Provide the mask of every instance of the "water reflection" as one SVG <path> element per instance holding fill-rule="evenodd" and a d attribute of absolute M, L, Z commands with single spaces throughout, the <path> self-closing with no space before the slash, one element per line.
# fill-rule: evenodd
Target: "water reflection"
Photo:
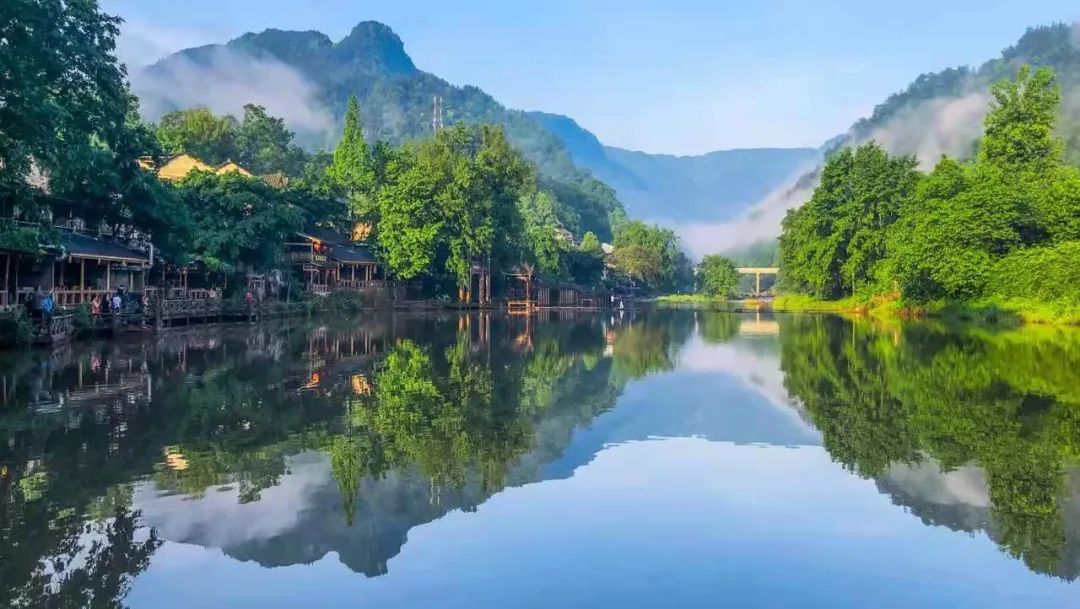
<path fill-rule="evenodd" d="M 983 529 L 1007 552 L 1035 571 L 1073 579 L 1080 575 L 1080 522 L 1070 516 L 1077 512 L 1076 464 L 1080 436 L 1080 333 L 1040 328 L 992 333 L 977 329 L 951 330 L 932 324 L 913 324 L 882 328 L 822 316 L 785 318 L 781 323 L 782 366 L 788 390 L 802 403 L 833 458 L 856 474 L 879 479 L 879 487 L 927 521 L 959 530 Z M 960 485 L 968 490 L 942 499 L 941 492 Z"/>
<path fill-rule="evenodd" d="M 658 310 L 599 316 L 508 317 L 499 315 L 373 316 L 345 323 L 212 328 L 170 333 L 149 342 L 84 346 L 54 352 L 4 353 L 0 377 L 0 603 L 4 606 L 118 606 L 164 542 L 219 550 L 233 559 L 268 567 L 310 564 L 332 553 L 350 570 L 371 577 L 385 575 L 415 528 L 457 511 L 472 512 L 509 487 L 569 478 L 612 446 L 656 438 L 695 437 L 726 444 L 788 447 L 823 444 L 830 457 L 924 522 L 966 532 L 984 532 L 1033 571 L 1074 580 L 1080 572 L 1080 506 L 1076 462 L 1080 436 L 1080 336 L 1040 329 L 995 333 L 916 324 L 881 327 L 829 317 L 780 317 Z"/>

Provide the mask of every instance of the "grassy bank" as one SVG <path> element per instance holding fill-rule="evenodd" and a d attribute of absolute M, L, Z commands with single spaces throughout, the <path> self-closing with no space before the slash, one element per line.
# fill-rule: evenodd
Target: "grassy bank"
<path fill-rule="evenodd" d="M 869 299 L 853 297 L 837 300 L 823 300 L 804 295 L 790 294 L 775 297 L 772 307 L 774 311 L 795 312 L 828 312 L 903 318 L 936 318 L 950 320 L 990 323 L 1023 324 L 1080 325 L 1080 305 L 1068 305 L 1045 303 L 1027 299 L 986 298 L 968 302 L 938 302 L 917 306 L 907 306 L 893 298 L 879 298 Z"/>
<path fill-rule="evenodd" d="M 669 295 L 662 295 L 655 298 L 656 302 L 668 304 L 722 304 L 731 301 L 726 298 L 715 297 L 702 294 L 671 294 Z"/>
<path fill-rule="evenodd" d="M 823 312 L 846 313 L 865 313 L 868 309 L 868 303 L 864 302 L 852 297 L 839 300 L 822 300 L 810 296 L 798 294 L 786 294 L 775 297 L 772 302 L 772 309 L 777 311 L 792 312 Z"/>
<path fill-rule="evenodd" d="M 734 311 L 752 310 L 769 308 L 769 303 L 755 299 L 735 299 L 697 294 L 676 294 L 655 297 L 652 301 L 665 306 Z"/>

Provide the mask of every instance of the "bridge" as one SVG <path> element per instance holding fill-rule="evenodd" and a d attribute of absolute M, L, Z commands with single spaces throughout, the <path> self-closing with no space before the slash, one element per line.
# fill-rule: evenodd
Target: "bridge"
<path fill-rule="evenodd" d="M 761 294 L 761 275 L 778 275 L 779 268 L 773 267 L 740 267 L 735 270 L 740 274 L 745 275 L 755 275 L 755 294 L 757 295 Z"/>

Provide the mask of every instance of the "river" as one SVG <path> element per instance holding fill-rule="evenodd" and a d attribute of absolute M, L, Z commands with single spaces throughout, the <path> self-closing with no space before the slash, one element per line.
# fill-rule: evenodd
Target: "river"
<path fill-rule="evenodd" d="M 73 345 L 57 351 L 0 352 L 0 607 L 416 607 L 1080 607 L 1080 332 L 1047 328 L 992 330 L 934 324 L 855 321 L 829 316 L 765 315 L 656 310 L 612 315 L 371 315 L 345 322 L 189 328 L 134 342 Z"/>

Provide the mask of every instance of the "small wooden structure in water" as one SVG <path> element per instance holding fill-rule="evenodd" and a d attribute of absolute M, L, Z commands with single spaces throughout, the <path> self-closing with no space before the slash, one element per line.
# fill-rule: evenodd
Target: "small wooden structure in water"
<path fill-rule="evenodd" d="M 507 293 L 507 311 L 512 312 L 527 312 L 539 308 L 597 309 L 611 307 L 611 294 L 605 290 L 590 288 L 567 282 L 546 283 L 535 279 L 530 268 L 507 275 L 508 279 L 518 284 L 509 286 Z"/>

